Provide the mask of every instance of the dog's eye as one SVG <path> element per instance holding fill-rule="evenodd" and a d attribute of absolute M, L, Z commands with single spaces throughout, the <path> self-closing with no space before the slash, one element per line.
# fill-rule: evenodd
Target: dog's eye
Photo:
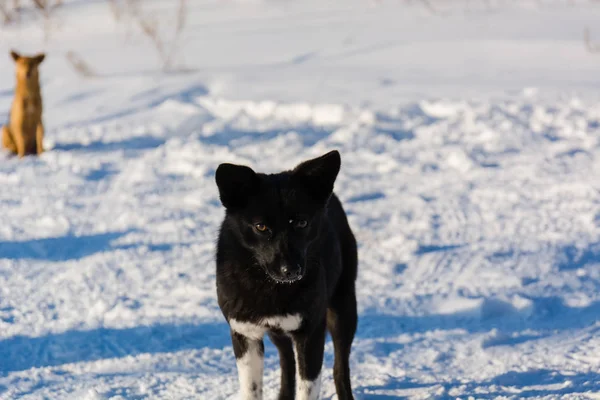
<path fill-rule="evenodd" d="M 255 224 L 255 229 L 260 232 L 265 232 L 269 229 L 268 228 L 265 224 L 260 223 L 256 223 L 258 224 Z"/>
<path fill-rule="evenodd" d="M 302 229 L 307 227 L 308 223 L 306 220 L 299 219 L 299 220 L 290 219 L 289 222 L 291 224 L 296 228 L 298 228 Z"/>

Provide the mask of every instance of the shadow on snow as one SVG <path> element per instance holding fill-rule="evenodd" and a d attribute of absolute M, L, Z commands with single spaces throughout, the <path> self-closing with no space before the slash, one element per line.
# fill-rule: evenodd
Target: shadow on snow
<path fill-rule="evenodd" d="M 18 260 L 23 259 L 49 261 L 55 262 L 60 261 L 77 260 L 91 255 L 109 250 L 129 249 L 140 245 L 140 243 L 121 245 L 111 243 L 133 231 L 132 230 L 120 232 L 110 232 L 97 234 L 77 236 L 72 234 L 68 234 L 64 236 L 58 237 L 24 240 L 25 241 L 0 241 L 0 259 Z M 154 245 L 150 244 L 148 247 L 150 251 L 166 251 L 170 250 L 171 246 L 167 244 L 162 244 Z"/>
<path fill-rule="evenodd" d="M 557 371 L 546 369 L 540 369 L 521 372 L 511 371 L 488 380 L 477 382 L 452 382 L 429 384 L 420 383 L 409 380 L 395 380 L 380 386 L 365 386 L 356 388 L 356 392 L 361 394 L 364 399 L 382 400 L 401 399 L 407 399 L 415 397 L 415 393 L 409 393 L 415 389 L 421 389 L 431 398 L 447 400 L 461 398 L 493 399 L 500 398 L 525 398 L 555 396 L 581 394 L 585 393 L 594 394 L 600 390 L 600 374 L 595 372 L 580 373 L 565 375 Z M 448 394 L 452 388 L 458 388 L 461 392 L 460 396 Z M 401 392 L 405 391 L 406 395 L 398 394 L 393 394 L 389 392 Z"/>
<path fill-rule="evenodd" d="M 57 366 L 70 363 L 87 362 L 110 358 L 133 356 L 145 353 L 162 353 L 193 349 L 208 348 L 220 349 L 229 345 L 229 330 L 224 321 L 223 323 L 187 324 L 162 324 L 121 329 L 101 328 L 90 330 L 72 330 L 56 334 L 51 334 L 39 337 L 16 336 L 0 341 L 0 374 L 42 367 Z"/>

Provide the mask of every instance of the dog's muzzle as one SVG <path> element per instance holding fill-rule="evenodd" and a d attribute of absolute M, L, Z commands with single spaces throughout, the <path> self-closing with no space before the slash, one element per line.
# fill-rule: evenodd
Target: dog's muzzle
<path fill-rule="evenodd" d="M 304 274 L 303 268 L 299 264 L 295 266 L 292 266 L 288 264 L 282 264 L 279 269 L 278 276 L 270 276 L 279 283 L 292 283 L 298 281 L 303 278 Z"/>

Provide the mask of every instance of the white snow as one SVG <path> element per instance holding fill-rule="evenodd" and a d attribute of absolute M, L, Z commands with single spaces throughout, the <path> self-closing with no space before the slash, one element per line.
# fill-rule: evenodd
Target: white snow
<path fill-rule="evenodd" d="M 220 162 L 244 163 L 264 172 L 279 171 L 335 148 L 341 150 L 343 167 L 336 185 L 359 243 L 360 272 L 358 280 L 359 326 L 351 358 L 355 397 L 365 399 L 422 398 L 597 398 L 600 388 L 600 108 L 597 94 L 600 56 L 585 51 L 583 29 L 587 26 L 600 40 L 600 7 L 588 1 L 460 2 L 434 2 L 435 14 L 418 2 L 383 0 L 279 1 L 189 1 L 189 16 L 176 59 L 188 72 L 159 73 L 156 52 L 133 23 L 116 24 L 105 1 L 69 0 L 56 12 L 51 36 L 45 42 L 41 21 L 30 16 L 0 31 L 0 118 L 7 119 L 14 82 L 9 49 L 49 52 L 41 67 L 47 152 L 39 158 L 16 159 L 0 153 L 0 399 L 234 399 L 240 389 L 228 329 L 215 301 L 214 244 L 222 213 L 213 173 Z M 265 399 L 275 399 L 280 379 L 276 349 L 267 341 L 264 379 Z M 332 342 L 327 340 L 321 395 L 334 399 Z M 74 50 L 98 72 L 96 78 L 79 78 L 63 55 Z M 173 20 L 173 1 L 149 0 L 143 4 L 165 25 Z"/>

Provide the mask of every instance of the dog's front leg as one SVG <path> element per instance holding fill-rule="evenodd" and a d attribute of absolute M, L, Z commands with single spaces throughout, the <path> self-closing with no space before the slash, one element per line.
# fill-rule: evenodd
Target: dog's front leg
<path fill-rule="evenodd" d="M 233 347 L 237 365 L 240 388 L 240 400 L 262 400 L 263 382 L 264 344 L 262 339 L 256 339 L 247 337 L 233 331 L 231 333 Z"/>
<path fill-rule="evenodd" d="M 3 126 L 2 129 L 2 143 L 3 147 L 16 154 L 17 150 L 17 149 L 8 126 Z"/>
<path fill-rule="evenodd" d="M 38 155 L 44 152 L 43 144 L 44 130 L 43 124 L 40 120 L 36 128 L 36 150 Z"/>
<path fill-rule="evenodd" d="M 325 321 L 323 321 L 317 328 L 306 334 L 298 333 L 293 338 L 295 343 L 296 353 L 296 400 L 315 400 L 320 399 L 321 379 L 321 372 L 323 360 L 325 337 Z"/>
<path fill-rule="evenodd" d="M 12 134 L 12 138 L 15 144 L 16 152 L 19 158 L 23 158 L 26 154 L 26 142 L 25 138 L 23 134 L 23 127 L 18 127 L 16 133 L 13 129 Z"/>

